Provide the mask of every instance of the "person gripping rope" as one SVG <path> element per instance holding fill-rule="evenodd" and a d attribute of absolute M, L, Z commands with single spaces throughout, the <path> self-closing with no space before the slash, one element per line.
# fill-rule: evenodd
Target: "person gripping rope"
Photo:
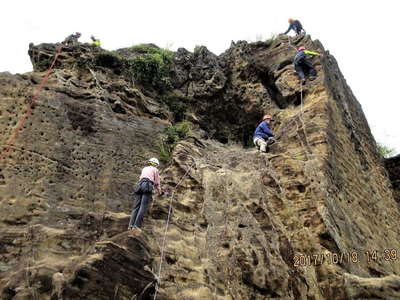
<path fill-rule="evenodd" d="M 267 152 L 267 147 L 275 142 L 274 135 L 270 128 L 270 124 L 273 120 L 272 116 L 268 114 L 262 118 L 262 122 L 258 125 L 254 133 L 253 137 L 253 141 L 254 143 L 261 152 Z"/>
<path fill-rule="evenodd" d="M 158 168 L 159 162 L 157 158 L 151 158 L 148 162 L 148 166 L 143 168 L 140 176 L 139 181 L 136 186 L 134 191 L 135 201 L 130 220 L 128 227 L 128 230 L 136 228 L 140 228 L 142 225 L 144 216 L 147 210 L 149 204 L 152 200 L 152 194 L 154 189 L 157 189 L 158 195 L 162 195 L 159 172 Z"/>
<path fill-rule="evenodd" d="M 317 74 L 316 70 L 315 69 L 312 64 L 307 57 L 307 55 L 315 56 L 319 56 L 320 54 L 316 52 L 306 50 L 304 46 L 300 46 L 298 49 L 293 61 L 295 70 L 297 74 L 300 78 L 302 84 L 305 84 L 307 75 L 310 75 L 310 80 L 314 80 L 316 78 Z"/>

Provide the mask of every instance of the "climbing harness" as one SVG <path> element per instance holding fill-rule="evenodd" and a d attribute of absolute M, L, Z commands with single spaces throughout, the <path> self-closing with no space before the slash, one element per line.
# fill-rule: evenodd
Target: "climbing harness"
<path fill-rule="evenodd" d="M 157 279 L 155 293 L 154 292 L 154 297 L 153 299 L 155 300 L 158 292 L 159 287 L 161 284 L 161 273 L 165 247 L 166 242 L 166 238 L 170 220 L 171 215 L 172 211 L 172 201 L 174 197 L 175 193 L 175 192 L 181 183 L 186 177 L 194 166 L 195 162 L 193 160 L 193 162 L 190 166 L 186 172 L 181 178 L 174 188 L 172 192 L 170 197 L 168 215 L 162 243 L 160 257 L 160 261 Z"/>
<path fill-rule="evenodd" d="M 45 75 L 42 79 L 40 85 L 36 89 L 33 94 L 32 98 L 28 102 L 28 106 L 26 111 L 23 115 L 18 121 L 18 123 L 10 137 L 5 144 L 3 150 L 1 151 L 0 162 L 8 156 L 10 149 L 13 145 L 15 141 L 22 129 L 26 121 L 32 114 L 33 107 L 37 100 L 40 93 L 48 79 L 51 73 L 60 54 L 63 47 L 62 43 L 58 48 L 55 56 L 52 63 L 47 71 Z"/>

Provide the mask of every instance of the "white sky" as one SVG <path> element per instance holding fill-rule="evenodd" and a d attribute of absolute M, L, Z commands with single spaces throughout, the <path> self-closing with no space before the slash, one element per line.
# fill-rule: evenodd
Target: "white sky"
<path fill-rule="evenodd" d="M 327 50 L 335 56 L 346 79 L 364 110 L 376 140 L 400 152 L 400 135 L 397 131 L 400 111 L 400 97 L 395 91 L 398 81 L 400 68 L 398 28 L 399 0 L 363 1 L 337 0 L 333 1 L 249 0 L 245 1 L 225 0 L 204 0 L 200 1 L 180 0 L 133 0 L 127 1 L 79 0 L 58 1 L 52 0 L 13 0 L 2 2 L 0 21 L 2 40 L 0 60 L 0 71 L 9 71 L 13 73 L 21 73 L 31 71 L 31 66 L 27 52 L 29 43 L 56 42 L 61 41 L 69 34 L 79 30 L 83 35 L 80 41 L 88 41 L 91 34 L 101 39 L 103 48 L 111 50 L 136 44 L 149 42 L 175 50 L 179 47 L 184 47 L 191 51 L 197 45 L 205 45 L 214 53 L 219 54 L 228 48 L 232 40 L 249 40 L 254 41 L 261 36 L 267 38 L 273 33 L 283 32 L 288 28 L 287 17 L 299 19 L 308 33 L 315 39 L 319 39 Z"/>

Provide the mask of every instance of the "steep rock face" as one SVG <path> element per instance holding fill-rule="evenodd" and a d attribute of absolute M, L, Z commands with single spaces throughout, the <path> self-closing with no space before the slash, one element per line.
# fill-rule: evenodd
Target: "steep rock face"
<path fill-rule="evenodd" d="M 387 159 L 385 159 L 385 166 L 388 172 L 389 177 L 392 183 L 394 197 L 398 203 L 400 200 L 400 155 L 398 155 Z"/>
<path fill-rule="evenodd" d="M 116 53 L 125 59 L 84 44 L 64 49 L 33 110 L 1 163 L 0 178 L 0 253 L 0 286 L 3 299 L 115 299 L 150 298 L 154 293 L 170 200 L 173 207 L 162 264 L 158 299 L 355 299 L 375 298 L 397 299 L 399 295 L 399 211 L 362 110 L 342 76 L 334 59 L 319 43 L 303 36 L 290 40 L 283 36 L 269 43 L 235 43 L 222 55 L 216 56 L 201 46 L 192 53 L 180 48 L 174 55 L 169 75 L 170 87 L 164 90 L 142 84 L 127 72 L 128 59 L 141 54 L 131 49 L 120 49 Z M 182 116 L 194 123 L 191 135 L 176 146 L 170 163 L 162 167 L 162 184 L 173 198 L 156 198 L 149 211 L 142 232 L 125 232 L 132 203 L 130 192 L 147 157 L 158 155 L 158 143 L 164 128 Z M 38 86 L 42 72 L 20 75 L 0 74 L 1 145 L 8 141 L 23 114 L 34 88 Z M 291 46 L 301 44 L 325 54 L 314 61 L 319 77 L 301 88 L 290 64 L 294 53 Z M 274 114 L 278 141 L 266 155 L 245 147 L 260 117 L 265 111 Z M 57 45 L 43 44 L 29 50 L 36 71 L 48 69 Z"/>

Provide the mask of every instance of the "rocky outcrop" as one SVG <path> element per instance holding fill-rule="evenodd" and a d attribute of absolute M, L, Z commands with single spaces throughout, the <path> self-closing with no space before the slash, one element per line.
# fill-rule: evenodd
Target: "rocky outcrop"
<path fill-rule="evenodd" d="M 34 106 L 32 115 L 26 121 L 1 164 L 0 175 L 0 290 L 3 299 L 151 299 L 157 286 L 157 299 L 357 299 L 376 298 L 395 299 L 399 297 L 399 209 L 362 109 L 342 76 L 335 60 L 318 42 L 302 35 L 288 42 L 286 35 L 272 41 L 255 43 L 237 42 L 219 57 L 198 46 L 193 53 L 181 48 L 174 54 L 161 53 L 154 44 L 109 52 L 85 44 L 62 49 L 54 71 Z M 146 218 L 142 232 L 126 232 L 132 200 L 131 189 L 147 158 L 159 155 L 159 144 L 166 127 L 183 119 L 192 122 L 192 133 L 175 147 L 170 161 L 162 166 L 162 184 L 172 198 L 155 198 Z M 43 44 L 30 47 L 29 52 L 36 72 L 20 75 L 0 74 L 2 146 L 15 131 L 18 120 L 29 105 L 29 99 L 55 54 L 58 45 Z M 294 52 L 291 46 L 300 44 L 322 53 L 314 62 L 319 75 L 317 79 L 301 87 L 291 65 Z M 260 118 L 266 112 L 273 113 L 278 141 L 266 155 L 249 148 L 252 133 Z M 167 76 L 159 76 L 161 84 L 139 75 L 136 66 L 149 58 L 150 53 L 171 58 Z M 173 207 L 168 231 L 160 278 L 158 278 L 161 251 L 170 199 Z"/>
<path fill-rule="evenodd" d="M 388 172 L 388 174 L 392 184 L 394 196 L 397 202 L 400 202 L 400 155 L 399 155 L 386 159 L 385 160 L 385 166 Z"/>

